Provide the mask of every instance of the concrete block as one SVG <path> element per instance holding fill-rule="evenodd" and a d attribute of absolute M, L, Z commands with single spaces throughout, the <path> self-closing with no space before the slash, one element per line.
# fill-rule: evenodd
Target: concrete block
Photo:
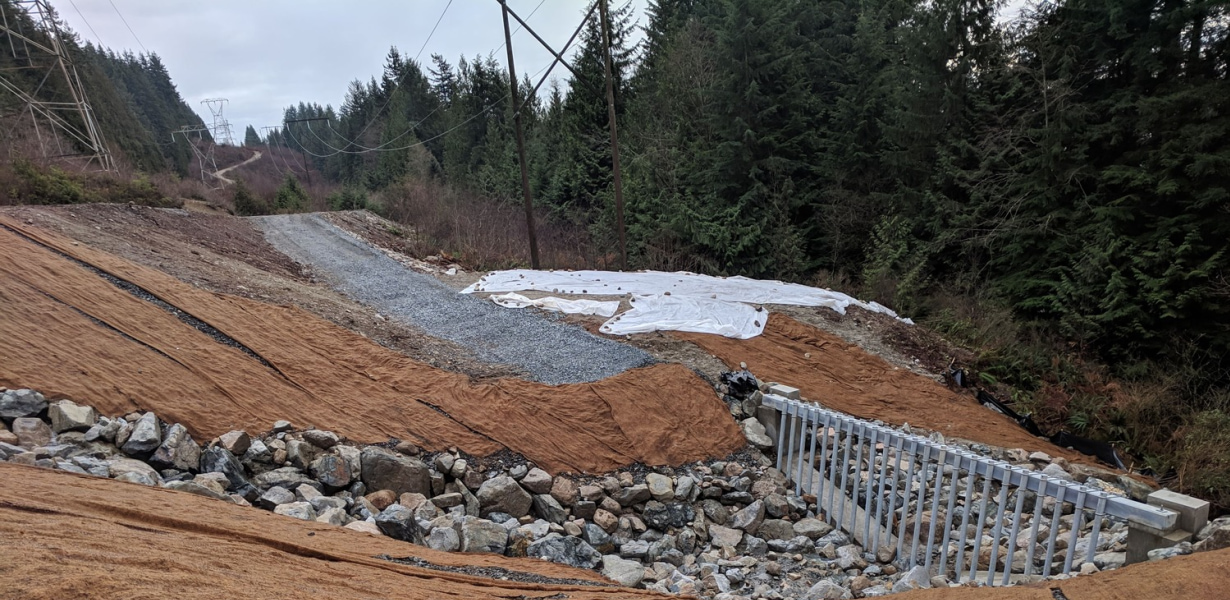
<path fill-rule="evenodd" d="M 1164 489 L 1150 493 L 1146 501 L 1150 505 L 1168 509 L 1178 513 L 1177 527 L 1188 532 L 1199 532 L 1208 522 L 1210 502 Z"/>
<path fill-rule="evenodd" d="M 800 391 L 796 388 L 778 383 L 770 385 L 769 393 L 785 397 L 791 399 L 797 400 L 801 398 Z"/>
<path fill-rule="evenodd" d="M 1153 528 L 1129 522 L 1129 528 L 1127 542 L 1126 564 L 1133 564 L 1147 561 L 1149 551 L 1160 548 L 1169 548 L 1185 541 L 1190 541 L 1194 536 L 1193 532 L 1177 529 L 1167 532 L 1162 532 Z"/>

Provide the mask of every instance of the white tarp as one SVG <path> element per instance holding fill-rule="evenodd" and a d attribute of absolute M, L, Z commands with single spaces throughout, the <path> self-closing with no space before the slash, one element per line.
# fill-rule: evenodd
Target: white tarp
<path fill-rule="evenodd" d="M 536 299 L 531 299 L 525 296 L 511 292 L 503 295 L 494 295 L 490 297 L 492 301 L 502 306 L 510 308 L 518 308 L 535 307 L 547 310 L 571 314 L 593 315 L 605 317 L 612 317 L 619 308 L 620 301 L 598 301 L 578 299 L 572 300 L 554 297 L 547 297 Z"/>
<path fill-rule="evenodd" d="M 762 308 L 741 303 L 679 296 L 649 295 L 631 298 L 632 308 L 622 314 L 607 321 L 600 328 L 603 333 L 618 335 L 666 330 L 705 333 L 740 339 L 747 339 L 761 334 L 767 322 L 768 312 Z"/>
<path fill-rule="evenodd" d="M 487 292 L 511 292 L 531 290 L 570 295 L 662 295 L 754 304 L 774 304 L 827 307 L 841 314 L 850 306 L 858 306 L 870 311 L 882 313 L 912 324 L 911 320 L 898 317 L 895 312 L 875 302 L 864 302 L 840 292 L 798 284 L 738 277 L 723 278 L 686 272 L 673 273 L 653 271 L 632 272 L 507 270 L 488 273 L 462 293 Z"/>

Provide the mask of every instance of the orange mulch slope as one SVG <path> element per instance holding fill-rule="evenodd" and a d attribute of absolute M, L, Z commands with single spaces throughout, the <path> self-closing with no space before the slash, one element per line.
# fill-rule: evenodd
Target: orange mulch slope
<path fill-rule="evenodd" d="M 475 385 L 466 376 L 429 367 L 298 309 L 202 291 L 166 275 L 3 217 L 0 223 L 21 233 L 0 229 L 0 333 L 0 385 L 30 387 L 91 404 L 110 415 L 143 408 L 185 425 L 198 437 L 208 439 L 235 428 L 261 430 L 277 419 L 326 428 L 363 443 L 405 438 L 433 450 L 456 446 L 471 454 L 486 455 L 507 447 L 551 471 L 604 472 L 635 462 L 677 464 L 730 453 L 745 444 L 741 432 L 718 397 L 706 383 L 681 365 L 655 365 L 594 383 L 554 386 L 511 380 Z M 136 285 L 229 336 L 268 362 L 271 367 L 196 330 L 153 304 L 137 298 L 47 248 L 54 249 Z"/>
<path fill-rule="evenodd" d="M 1089 461 L 1087 457 L 1031 435 L 1007 417 L 985 408 L 971 398 L 956 394 L 939 383 L 899 368 L 834 335 L 780 314 L 771 314 L 763 335 L 745 340 L 737 340 L 718 336 L 682 333 L 677 335 L 698 345 L 729 365 L 747 364 L 750 371 L 763 380 L 780 382 L 799 389 L 804 397 L 836 410 L 869 420 L 877 419 L 896 425 L 907 423 L 954 437 L 1003 447 L 1041 450 L 1073 460 Z"/>
<path fill-rule="evenodd" d="M 186 493 L 0 462 L 0 536 L 6 556 L 0 571 L 0 598 L 20 598 L 24 600 L 202 598 L 348 598 L 413 599 L 461 598 L 467 600 L 562 597 L 578 600 L 612 600 L 663 597 L 646 591 L 614 587 L 595 573 L 534 559 L 514 559 L 492 554 L 445 553 L 387 538 L 282 516 Z M 465 574 L 396 564 L 375 556 L 416 557 L 435 565 L 472 569 Z M 503 580 L 480 574 L 479 569 L 496 568 L 548 579 L 538 583 Z M 572 582 L 597 582 L 607 586 L 588 586 Z"/>

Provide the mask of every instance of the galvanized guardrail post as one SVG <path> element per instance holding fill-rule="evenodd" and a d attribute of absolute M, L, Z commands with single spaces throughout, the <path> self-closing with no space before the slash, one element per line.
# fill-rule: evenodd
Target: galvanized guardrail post
<path fill-rule="evenodd" d="M 1027 577 L 1033 574 L 1038 548 L 1042 546 L 1041 576 L 1049 576 L 1056 567 L 1065 574 L 1081 563 L 1094 561 L 1104 518 L 1124 520 L 1137 529 L 1164 533 L 1174 530 L 1179 513 L 1043 474 L 824 408 L 819 405 L 766 393 L 763 405 L 779 412 L 775 431 L 778 469 L 787 474 L 796 492 L 813 495 L 819 516 L 852 536 L 871 552 L 883 547 L 895 548 L 898 563 L 906 569 L 918 565 L 948 578 L 949 550 L 955 540 L 956 552 L 951 568 L 959 581 L 978 577 L 983 539 L 991 516 L 986 584 L 1009 584 L 1020 534 L 1028 535 L 1022 572 Z M 1061 565 L 1055 564 L 1064 504 L 1072 504 L 1073 516 Z M 1076 557 L 1086 510 L 1094 512 L 1086 556 Z M 1046 541 L 1038 540 L 1048 499 L 1051 509 Z M 966 558 L 970 524 L 976 528 L 968 563 Z M 1031 517 L 1025 506 L 1029 495 L 1035 499 Z M 1182 507 L 1184 497 L 1162 499 Z M 925 512 L 931 515 L 925 533 L 921 527 Z M 956 510 L 960 510 L 960 524 L 953 536 Z M 981 483 L 981 498 L 975 507 L 975 491 Z M 1001 574 L 1000 551 L 1007 544 Z M 941 517 L 941 501 L 946 508 Z"/>

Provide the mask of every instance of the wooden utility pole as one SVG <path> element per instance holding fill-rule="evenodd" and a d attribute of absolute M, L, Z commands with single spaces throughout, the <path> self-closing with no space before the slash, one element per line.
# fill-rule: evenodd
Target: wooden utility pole
<path fill-rule="evenodd" d="M 535 229 L 532 198 L 528 178 L 528 168 L 525 149 L 521 112 L 518 108 L 517 77 L 515 68 L 509 21 L 509 10 L 504 0 L 499 0 L 502 8 L 503 23 L 510 81 L 511 103 L 515 125 L 515 130 L 520 166 L 521 181 L 531 257 L 531 264 L 533 269 L 540 269 L 540 262 Z"/>
<path fill-rule="evenodd" d="M 612 56 L 610 29 L 607 0 L 598 0 L 601 22 L 605 59 L 606 96 L 608 107 L 613 176 L 620 255 L 621 270 L 628 270 L 623 205 L 622 181 L 619 156 L 614 90 Z M 507 34 L 507 19 L 505 19 L 505 28 Z"/>

